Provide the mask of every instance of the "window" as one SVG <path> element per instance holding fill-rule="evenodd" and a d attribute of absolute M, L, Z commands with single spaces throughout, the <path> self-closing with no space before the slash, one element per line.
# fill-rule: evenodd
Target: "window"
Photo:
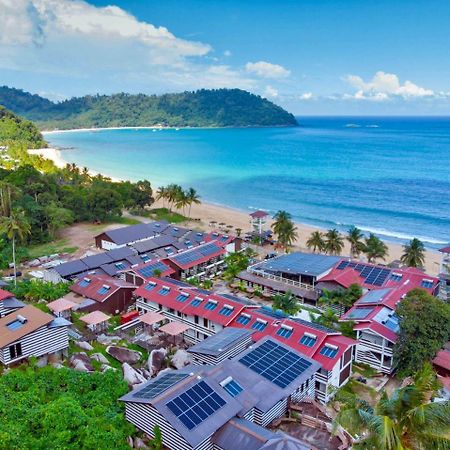
<path fill-rule="evenodd" d="M 15 359 L 21 356 L 22 356 L 22 352 L 21 343 L 17 343 L 13 345 L 12 344 L 9 348 L 10 356 L 11 359 Z"/>
<path fill-rule="evenodd" d="M 240 394 L 243 390 L 243 388 L 234 380 L 232 379 L 222 386 L 232 397 L 235 397 Z"/>
<path fill-rule="evenodd" d="M 22 327 L 27 321 L 28 320 L 21 316 L 18 316 L 15 320 L 7 324 L 6 327 L 11 330 L 16 330 Z"/>
<path fill-rule="evenodd" d="M 85 287 L 88 286 L 91 281 L 89 278 L 84 278 L 79 282 L 79 286 L 81 287 Z"/>
<path fill-rule="evenodd" d="M 420 285 L 425 288 L 428 289 L 432 288 L 434 283 L 433 284 L 433 280 L 423 279 Z"/>
<path fill-rule="evenodd" d="M 156 286 L 156 283 L 152 282 L 151 282 L 145 286 L 145 290 L 149 291 L 153 290 Z"/>
<path fill-rule="evenodd" d="M 262 331 L 266 328 L 267 324 L 267 322 L 259 320 L 257 320 L 253 323 L 252 328 L 258 331 Z"/>
<path fill-rule="evenodd" d="M 184 293 L 180 293 L 176 298 L 176 300 L 183 303 L 188 299 L 189 295 L 189 294 Z"/>
<path fill-rule="evenodd" d="M 304 345 L 308 347 L 312 347 L 316 343 L 317 339 L 316 337 L 309 336 L 305 334 L 306 335 L 303 335 L 299 342 L 299 343 Z"/>
<path fill-rule="evenodd" d="M 126 268 L 123 262 L 117 262 L 119 263 L 115 263 L 116 268 L 120 270 L 122 270 Z"/>
<path fill-rule="evenodd" d="M 201 298 L 197 297 L 193 299 L 191 303 L 192 306 L 197 307 L 201 304 L 202 300 Z"/>
<path fill-rule="evenodd" d="M 277 335 L 285 338 L 289 338 L 292 334 L 293 333 L 293 329 L 290 327 L 281 326 L 277 331 Z"/>
<path fill-rule="evenodd" d="M 399 281 L 402 279 L 402 274 L 397 273 L 393 272 L 390 277 L 391 280 L 394 281 L 398 282 Z"/>
<path fill-rule="evenodd" d="M 332 347 L 326 345 L 320 350 L 320 354 L 327 357 L 332 358 L 334 358 L 336 355 L 338 351 L 338 348 Z"/>
<path fill-rule="evenodd" d="M 224 316 L 230 316 L 235 308 L 229 306 L 225 306 L 219 311 L 219 315 L 220 314 Z"/>
<path fill-rule="evenodd" d="M 158 291 L 158 295 L 159 294 L 163 296 L 167 296 L 170 291 L 170 288 L 166 286 L 164 286 Z"/>
<path fill-rule="evenodd" d="M 103 295 L 107 294 L 110 288 L 110 286 L 106 285 L 104 285 L 97 291 L 99 295 Z"/>
<path fill-rule="evenodd" d="M 204 309 L 211 310 L 211 311 L 215 309 L 217 306 L 217 302 L 209 300 L 206 304 L 205 303 Z"/>
<path fill-rule="evenodd" d="M 237 318 L 236 322 L 242 324 L 242 325 L 246 325 L 250 322 L 251 318 L 251 316 L 242 314 Z"/>

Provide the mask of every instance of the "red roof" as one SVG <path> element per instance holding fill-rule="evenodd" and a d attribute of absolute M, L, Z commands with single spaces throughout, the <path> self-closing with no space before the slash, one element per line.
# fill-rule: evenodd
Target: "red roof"
<path fill-rule="evenodd" d="M 94 311 L 90 313 L 81 317 L 80 316 L 80 320 L 88 324 L 89 325 L 97 325 L 104 322 L 108 321 L 110 318 L 109 316 L 100 311 Z"/>
<path fill-rule="evenodd" d="M 450 246 L 445 246 L 447 247 L 444 247 L 440 249 L 439 248 L 439 252 L 445 253 L 449 253 L 450 255 Z"/>
<path fill-rule="evenodd" d="M 329 273 L 317 281 L 320 282 L 334 282 L 340 285 L 345 288 L 347 288 L 352 284 L 362 284 L 362 279 L 359 272 L 358 272 L 352 268 L 347 268 L 343 270 L 338 270 L 335 268 Z"/>
<path fill-rule="evenodd" d="M 436 356 L 433 360 L 433 364 L 437 366 L 441 367 L 449 371 L 450 371 L 450 350 L 446 349 L 443 349 L 438 352 Z"/>
<path fill-rule="evenodd" d="M 166 324 L 159 328 L 159 330 L 172 336 L 176 336 L 183 333 L 188 330 L 189 330 L 190 326 L 180 322 L 174 321 L 167 324 Z"/>
<path fill-rule="evenodd" d="M 342 355 L 350 346 L 355 345 L 356 341 L 344 337 L 337 331 L 309 326 L 307 322 L 292 319 L 267 313 L 258 305 L 245 304 L 217 294 L 200 292 L 194 287 L 189 286 L 185 287 L 172 283 L 170 279 L 162 279 L 153 278 L 150 283 L 152 286 L 151 290 L 146 289 L 146 285 L 140 287 L 135 291 L 135 295 L 188 315 L 193 315 L 210 320 L 223 326 L 230 326 L 254 330 L 253 339 L 257 341 L 265 336 L 271 336 L 307 356 L 319 361 L 326 370 L 331 370 L 339 360 Z M 332 358 L 320 355 L 320 351 L 326 343 L 338 346 L 338 353 Z M 305 333 L 316 337 L 316 341 L 312 347 L 299 343 Z M 292 328 L 292 333 L 288 339 L 277 334 L 278 330 L 283 326 Z M 259 331 L 252 328 L 255 323 L 263 321 L 268 323 L 263 331 Z M 251 319 L 247 324 L 239 323 L 238 318 L 242 313 Z M 190 295 L 183 303 L 175 299 L 182 293 Z M 216 302 L 216 306 L 212 310 L 204 307 L 209 301 Z M 224 308 L 232 309 L 231 313 L 227 316 L 219 313 Z M 171 289 L 164 296 L 159 292 L 164 286 Z M 194 306 L 190 303 L 195 299 L 201 302 L 198 306 Z"/>
<path fill-rule="evenodd" d="M 359 323 L 354 326 L 354 330 L 363 330 L 368 329 L 394 343 L 396 342 L 398 337 L 396 333 L 379 323 L 375 321 L 371 321 L 369 322 L 363 322 Z"/>
<path fill-rule="evenodd" d="M 269 214 L 267 212 L 260 210 L 258 210 L 250 214 L 251 217 L 256 219 L 257 218 L 263 218 L 268 216 Z"/>
<path fill-rule="evenodd" d="M 0 301 L 1 301 L 7 298 L 13 297 L 13 294 L 5 290 L 0 289 Z"/>
<path fill-rule="evenodd" d="M 100 302 L 103 302 L 120 289 L 135 289 L 134 285 L 123 280 L 105 275 L 87 275 L 79 280 L 70 287 L 71 291 L 90 299 Z"/>

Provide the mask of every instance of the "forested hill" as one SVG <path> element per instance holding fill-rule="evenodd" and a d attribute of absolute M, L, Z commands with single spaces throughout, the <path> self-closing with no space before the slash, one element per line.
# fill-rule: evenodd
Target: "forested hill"
<path fill-rule="evenodd" d="M 25 120 L 4 108 L 5 107 L 0 106 L 0 146 L 6 146 L 11 142 L 20 143 L 26 146 L 26 148 L 42 148 L 47 146 L 47 145 L 40 132 L 32 122 Z"/>
<path fill-rule="evenodd" d="M 261 97 L 239 89 L 221 89 L 148 96 L 143 94 L 134 95 L 124 94 L 86 96 L 55 103 L 39 96 L 4 86 L 0 88 L 0 104 L 14 112 L 34 121 L 42 129 L 64 129 L 88 127 L 139 126 L 153 126 L 158 125 L 180 127 L 186 126 L 197 127 L 234 127 L 297 126 L 298 124 L 294 116 L 275 104 Z"/>

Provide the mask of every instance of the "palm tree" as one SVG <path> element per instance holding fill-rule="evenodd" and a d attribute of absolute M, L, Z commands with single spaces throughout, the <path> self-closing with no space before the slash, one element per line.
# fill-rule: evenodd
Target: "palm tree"
<path fill-rule="evenodd" d="M 344 246 L 344 242 L 337 229 L 330 229 L 325 234 L 325 250 L 329 253 L 334 255 L 338 255 L 341 253 Z"/>
<path fill-rule="evenodd" d="M 308 249 L 313 250 L 313 252 L 319 251 L 320 252 L 324 250 L 325 246 L 325 242 L 323 234 L 319 231 L 316 231 L 312 232 L 309 238 L 306 242 Z"/>
<path fill-rule="evenodd" d="M 425 248 L 423 243 L 418 238 L 414 238 L 407 244 L 403 246 L 404 252 L 401 257 L 401 261 L 405 264 L 410 267 L 423 267 L 425 260 Z"/>
<path fill-rule="evenodd" d="M 275 234 L 279 235 L 280 231 L 283 229 L 284 225 L 292 219 L 291 214 L 285 211 L 281 210 L 279 210 L 273 217 L 274 221 L 271 227 Z"/>
<path fill-rule="evenodd" d="M 353 445 L 353 449 L 394 450 L 425 450 L 429 449 L 440 450 L 448 449 L 450 444 L 449 433 L 450 402 L 434 403 L 428 401 L 436 389 L 436 376 L 429 364 L 415 376 L 413 384 L 402 387 L 396 389 L 390 397 L 384 389 L 379 402 L 373 407 L 363 400 L 351 395 L 346 395 L 345 402 L 335 420 L 335 426 L 340 425 L 355 436 L 360 436 Z"/>
<path fill-rule="evenodd" d="M 167 188 L 163 186 L 160 186 L 157 191 L 156 200 L 158 200 L 162 199 L 163 201 L 163 207 L 165 206 L 164 204 L 167 197 Z"/>
<path fill-rule="evenodd" d="M 297 299 L 294 297 L 292 293 L 288 291 L 284 294 L 278 294 L 273 297 L 272 310 L 280 310 L 289 315 L 294 315 L 300 310 Z"/>
<path fill-rule="evenodd" d="M 0 220 L 0 232 L 5 233 L 8 239 L 12 241 L 13 260 L 14 274 L 14 281 L 15 287 L 17 284 L 16 257 L 15 251 L 15 247 L 16 239 L 23 241 L 27 235 L 31 234 L 31 228 L 27 220 L 23 211 L 15 211 L 13 210 L 9 216 L 3 217 Z"/>
<path fill-rule="evenodd" d="M 288 221 L 290 222 L 286 222 L 283 228 L 278 236 L 278 240 L 280 244 L 284 247 L 287 252 L 288 250 L 298 238 L 298 235 L 297 228 L 292 221 Z"/>
<path fill-rule="evenodd" d="M 188 214 L 189 220 L 191 217 L 191 208 L 193 203 L 196 204 L 201 204 L 200 197 L 194 188 L 190 187 L 186 192 L 186 196 L 188 203 L 189 207 Z"/>
<path fill-rule="evenodd" d="M 350 258 L 358 258 L 364 250 L 363 234 L 360 229 L 354 226 L 351 226 L 347 233 L 346 239 L 350 244 Z"/>
<path fill-rule="evenodd" d="M 189 201 L 187 197 L 185 192 L 181 189 L 180 189 L 178 190 L 177 190 L 174 202 L 177 209 L 182 209 L 183 215 L 185 214 L 185 208 L 189 203 Z"/>
<path fill-rule="evenodd" d="M 364 253 L 366 254 L 369 263 L 373 263 L 377 259 L 381 259 L 385 260 L 388 255 L 388 248 L 384 242 L 375 235 L 371 233 L 368 238 L 365 239 L 365 244 Z"/>
<path fill-rule="evenodd" d="M 181 186 L 180 186 L 176 184 L 169 184 L 166 188 L 167 193 L 166 197 L 168 201 L 169 205 L 169 211 L 172 212 L 172 207 L 180 198 L 180 193 L 182 193 L 183 192 Z"/>

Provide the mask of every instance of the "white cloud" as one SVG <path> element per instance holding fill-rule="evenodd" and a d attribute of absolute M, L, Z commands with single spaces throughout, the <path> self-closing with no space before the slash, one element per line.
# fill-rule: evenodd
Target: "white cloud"
<path fill-rule="evenodd" d="M 265 78 L 285 78 L 289 76 L 291 72 L 287 69 L 280 65 L 267 62 L 263 61 L 253 62 L 248 62 L 245 66 L 246 71 L 249 73 L 255 74 L 260 77 Z"/>
<path fill-rule="evenodd" d="M 223 53 L 223 54 L 225 57 L 229 57 L 232 56 L 232 52 L 229 50 L 225 50 Z"/>
<path fill-rule="evenodd" d="M 354 75 L 349 75 L 343 79 L 357 90 L 353 95 L 346 94 L 343 98 L 348 99 L 379 101 L 386 101 L 393 97 L 400 97 L 404 99 L 420 98 L 427 97 L 432 97 L 436 95 L 434 91 L 418 86 L 407 79 L 402 85 L 398 76 L 394 74 L 378 71 L 370 81 L 365 82 L 360 76 Z"/>
<path fill-rule="evenodd" d="M 279 92 L 278 91 L 278 90 L 273 87 L 269 85 L 265 88 L 264 92 L 264 96 L 268 98 L 273 98 L 278 97 Z"/>
<path fill-rule="evenodd" d="M 305 101 L 313 99 L 313 94 L 310 92 L 306 92 L 302 94 L 299 97 L 299 99 Z"/>

